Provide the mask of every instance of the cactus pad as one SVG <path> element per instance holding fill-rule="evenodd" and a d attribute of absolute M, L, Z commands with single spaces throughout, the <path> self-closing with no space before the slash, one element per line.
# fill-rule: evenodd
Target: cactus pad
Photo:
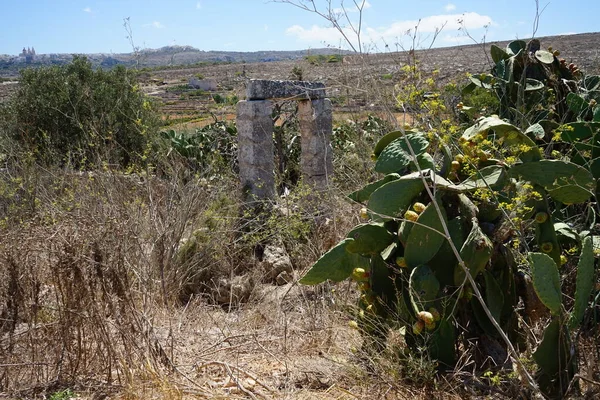
<path fill-rule="evenodd" d="M 398 138 L 389 143 L 378 156 L 375 167 L 375 171 L 388 174 L 400 171 L 409 166 L 413 160 L 413 158 L 409 149 L 409 144 L 415 155 L 418 156 L 425 151 L 429 144 L 424 135 L 420 133 L 411 133 Z"/>
<path fill-rule="evenodd" d="M 346 246 L 355 239 L 347 238 L 331 249 L 320 258 L 300 280 L 300 284 L 313 285 L 329 280 L 339 282 L 351 276 L 352 272 L 355 268 L 364 268 L 367 272 L 370 268 L 369 263 L 369 259 L 356 254 L 350 253 L 346 250 Z"/>
<path fill-rule="evenodd" d="M 592 238 L 588 236 L 584 239 L 577 269 L 575 301 L 574 307 L 569 324 L 572 329 L 577 327 L 583 318 L 586 307 L 587 308 L 589 299 L 594 285 L 594 258 Z"/>
<path fill-rule="evenodd" d="M 433 272 L 427 265 L 420 265 L 413 270 L 410 276 L 409 289 L 411 302 L 415 313 L 425 310 L 427 310 L 434 305 L 434 301 L 437 299 L 440 285 Z"/>
<path fill-rule="evenodd" d="M 442 216 L 441 220 L 433 203 L 430 203 L 418 218 L 411 230 L 406 242 L 404 256 L 409 267 L 414 267 L 426 263 L 434 257 L 446 239 L 443 235 L 443 224 L 447 223 L 446 214 L 445 210 L 440 200 L 440 209 Z"/>
<path fill-rule="evenodd" d="M 560 276 L 555 261 L 547 255 L 542 253 L 530 253 L 529 256 L 531 263 L 531 270 L 534 289 L 542 303 L 548 308 L 553 315 L 559 315 L 561 311 L 561 307 L 562 295 L 560 285 Z"/>

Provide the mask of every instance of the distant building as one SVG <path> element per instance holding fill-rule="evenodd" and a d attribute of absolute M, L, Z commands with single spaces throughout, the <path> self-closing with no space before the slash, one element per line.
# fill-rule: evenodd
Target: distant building
<path fill-rule="evenodd" d="M 31 63 L 34 61 L 36 53 L 34 48 L 25 48 L 24 46 L 21 53 L 19 58 L 24 57 L 26 63 Z"/>

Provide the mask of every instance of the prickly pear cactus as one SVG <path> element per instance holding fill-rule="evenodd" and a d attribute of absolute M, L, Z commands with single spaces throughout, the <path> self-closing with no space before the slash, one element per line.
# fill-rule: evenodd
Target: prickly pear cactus
<path fill-rule="evenodd" d="M 594 258 L 592 238 L 588 236 L 584 239 L 577 269 L 575 300 L 574 306 L 569 323 L 569 327 L 572 329 L 576 328 L 581 322 L 583 318 L 585 310 L 589 303 L 589 298 L 593 289 L 594 281 L 594 266 L 595 262 Z"/>
<path fill-rule="evenodd" d="M 436 255 L 440 248 L 446 240 L 443 234 L 443 225 L 447 223 L 446 213 L 444 207 L 440 207 L 441 219 L 437 210 L 431 202 L 418 217 L 410 231 L 406 241 L 404 255 L 407 265 L 412 268 L 416 267 L 429 261 Z M 409 220 L 406 224 L 410 224 Z"/>
<path fill-rule="evenodd" d="M 488 237 L 484 234 L 479 225 L 477 219 L 472 219 L 472 228 L 467 238 L 460 251 L 460 255 L 466 267 L 473 278 L 477 277 L 478 274 L 483 271 L 491 256 L 493 247 L 492 243 Z M 463 267 L 459 265 L 455 267 L 454 278 L 454 284 L 458 287 L 466 282 L 466 275 Z"/>
<path fill-rule="evenodd" d="M 434 306 L 434 302 L 438 296 L 440 285 L 432 270 L 426 265 L 421 265 L 415 268 L 414 268 L 410 276 L 409 288 L 411 301 L 415 313 L 426 310 Z"/>
<path fill-rule="evenodd" d="M 550 311 L 553 315 L 558 316 L 561 312 L 562 293 L 560 286 L 560 278 L 557 265 L 554 260 L 544 253 L 530 253 L 529 258 L 530 258 L 533 284 L 536 293 L 541 301 Z"/>
<path fill-rule="evenodd" d="M 434 136 L 416 131 L 392 132 L 380 139 L 372 153 L 376 171 L 387 175 L 348 196 L 363 206 L 360 217 L 363 222 L 350 231 L 345 239 L 321 257 L 299 282 L 306 284 L 317 284 L 328 279 L 337 282 L 349 278 L 355 282 L 360 296 L 355 316 L 350 325 L 361 330 L 367 348 L 383 352 L 389 330 L 397 328 L 404 337 L 409 351 L 427 352 L 428 356 L 439 361 L 440 368 L 453 366 L 456 361 L 458 338 L 467 335 L 484 335 L 501 339 L 507 337 L 515 343 L 523 336 L 515 310 L 523 294 L 518 268 L 530 269 L 535 293 L 552 314 L 552 319 L 533 357 L 540 367 L 539 383 L 546 379 L 549 394 L 557 378 L 571 379 L 576 368 L 570 353 L 570 330 L 580 325 L 591 294 L 594 270 L 592 239 L 584 239 L 577 272 L 577 289 L 572 313 L 568 315 L 563 309 L 559 270 L 565 256 L 561 251 L 582 240 L 573 227 L 560 221 L 567 216 L 573 222 L 582 210 L 569 204 L 586 203 L 597 191 L 596 180 L 600 175 L 600 151 L 594 145 L 600 123 L 572 124 L 562 132 L 563 142 L 580 151 L 580 158 L 547 160 L 537 141 L 545 140 L 559 124 L 546 120 L 533 125 L 525 131 L 498 117 L 483 117 L 464 132 L 455 147 L 464 152 L 453 157 L 447 144 L 435 144 Z M 538 65 L 547 65 L 552 55 L 544 51 L 529 52 L 526 42 L 514 41 L 505 50 L 492 46 L 494 60 L 511 88 L 517 88 L 518 82 L 513 80 L 521 56 L 535 58 Z M 537 90 L 538 83 L 529 80 L 526 90 Z M 495 84 L 482 78 L 481 85 Z M 586 222 L 592 231 L 596 224 Z M 472 295 L 479 290 L 483 298 Z"/>

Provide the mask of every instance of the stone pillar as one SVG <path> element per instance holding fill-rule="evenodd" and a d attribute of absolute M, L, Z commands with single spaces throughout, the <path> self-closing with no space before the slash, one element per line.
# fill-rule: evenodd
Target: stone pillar
<path fill-rule="evenodd" d="M 240 101 L 237 105 L 238 156 L 238 162 L 241 182 L 244 192 L 245 200 L 249 202 L 275 199 L 274 175 L 272 103 L 268 100 L 254 100 L 252 101 Z"/>
<path fill-rule="evenodd" d="M 331 139 L 332 131 L 332 105 L 330 99 L 316 99 L 314 100 L 302 100 L 298 101 L 298 112 L 301 135 L 301 166 L 303 181 L 318 190 L 326 190 L 331 182 L 333 174 Z"/>

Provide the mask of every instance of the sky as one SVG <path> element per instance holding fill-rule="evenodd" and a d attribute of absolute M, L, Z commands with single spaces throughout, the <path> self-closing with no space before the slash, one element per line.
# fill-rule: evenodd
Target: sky
<path fill-rule="evenodd" d="M 189 45 L 202 50 L 249 51 L 272 50 L 298 50 L 331 46 L 346 49 L 350 47 L 339 32 L 319 16 L 289 4 L 265 0 L 0 0 L 0 54 L 16 55 L 25 47 L 34 47 L 37 53 L 116 53 L 131 52 L 133 46 L 143 49 L 174 45 Z M 534 0 L 477 1 L 467 0 L 437 1 L 433 0 L 314 0 L 318 10 L 325 11 L 328 1 L 337 9 L 344 5 L 348 19 L 356 28 L 362 14 L 361 42 L 364 51 L 372 52 L 411 48 L 414 39 L 406 33 L 414 34 L 414 26 L 419 25 L 415 44 L 417 48 L 448 46 L 480 42 L 532 37 L 537 6 Z M 535 36 L 559 35 L 600 31 L 600 0 L 556 1 L 538 2 L 541 14 Z M 357 49 L 358 35 L 346 25 L 342 31 Z M 124 18 L 128 18 L 133 40 L 133 45 L 124 26 Z M 362 13 L 358 12 L 356 5 L 362 6 Z M 303 3 L 308 0 L 289 0 Z"/>

